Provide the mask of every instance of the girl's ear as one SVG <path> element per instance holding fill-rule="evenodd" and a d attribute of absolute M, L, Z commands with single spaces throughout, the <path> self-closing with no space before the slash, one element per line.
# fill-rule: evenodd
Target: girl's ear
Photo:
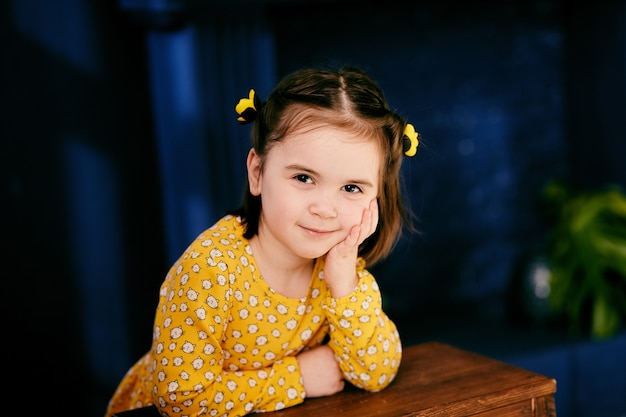
<path fill-rule="evenodd" d="M 252 195 L 256 196 L 260 195 L 261 191 L 261 159 L 253 148 L 249 152 L 247 159 L 247 166 L 248 176 L 249 190 Z"/>

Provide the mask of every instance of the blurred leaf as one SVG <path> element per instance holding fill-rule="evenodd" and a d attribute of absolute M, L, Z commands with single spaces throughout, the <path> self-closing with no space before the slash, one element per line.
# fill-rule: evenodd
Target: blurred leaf
<path fill-rule="evenodd" d="M 616 186 L 610 186 L 600 190 L 584 192 L 574 192 L 562 182 L 555 181 L 546 185 L 543 191 L 546 214 L 551 226 L 548 238 L 548 258 L 551 270 L 551 283 L 550 302 L 555 310 L 566 315 L 570 321 L 570 326 L 573 331 L 587 331 L 591 337 L 602 338 L 610 337 L 618 332 L 626 318 L 626 199 L 623 190 Z"/>

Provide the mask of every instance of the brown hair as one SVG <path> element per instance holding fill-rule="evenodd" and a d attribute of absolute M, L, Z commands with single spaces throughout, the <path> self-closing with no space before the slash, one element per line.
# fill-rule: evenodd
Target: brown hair
<path fill-rule="evenodd" d="M 403 227 L 413 231 L 412 214 L 402 195 L 400 173 L 403 156 L 403 136 L 406 120 L 391 110 L 378 85 L 363 71 L 354 67 L 344 67 L 336 70 L 309 68 L 294 72 L 279 82 L 266 101 L 260 107 L 252 128 L 252 146 L 261 159 L 262 169 L 265 157 L 273 144 L 280 141 L 291 132 L 309 121 L 319 121 L 339 127 L 353 130 L 378 142 L 382 153 L 380 179 L 378 194 L 379 222 L 376 231 L 360 245 L 359 254 L 369 265 L 387 257 L 399 238 Z M 249 239 L 257 234 L 261 209 L 261 196 L 252 195 L 246 182 L 242 207 L 233 213 L 241 216 L 245 226 L 244 237 Z"/>

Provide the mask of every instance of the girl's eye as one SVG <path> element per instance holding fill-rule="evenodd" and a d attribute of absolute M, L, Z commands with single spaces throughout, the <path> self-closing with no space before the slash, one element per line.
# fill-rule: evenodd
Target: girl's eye
<path fill-rule="evenodd" d="M 362 189 L 354 184 L 344 185 L 343 189 L 349 193 L 357 193 L 362 192 Z"/>
<path fill-rule="evenodd" d="M 303 174 L 299 174 L 293 177 L 295 179 L 300 182 L 305 183 L 312 183 L 312 180 L 310 176 Z"/>

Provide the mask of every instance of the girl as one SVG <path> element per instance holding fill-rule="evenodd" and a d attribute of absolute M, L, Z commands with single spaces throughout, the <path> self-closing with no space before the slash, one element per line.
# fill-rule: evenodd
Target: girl
<path fill-rule="evenodd" d="M 284 78 L 263 104 L 253 91 L 235 107 L 241 123 L 253 122 L 253 146 L 247 157 L 247 185 L 242 207 L 200 234 L 170 269 L 162 285 L 154 323 L 152 348 L 126 374 L 111 400 L 106 415 L 154 404 L 164 416 L 237 416 L 281 409 L 301 403 L 305 398 L 331 395 L 344 389 L 344 380 L 367 391 L 380 391 L 393 381 L 400 365 L 402 348 L 396 326 L 382 310 L 381 293 L 367 267 L 389 254 L 403 227 L 412 228 L 408 211 L 401 196 L 399 174 L 403 155 L 415 155 L 419 136 L 404 119 L 390 110 L 380 89 L 368 75 L 355 67 L 336 70 L 303 69 Z"/>

